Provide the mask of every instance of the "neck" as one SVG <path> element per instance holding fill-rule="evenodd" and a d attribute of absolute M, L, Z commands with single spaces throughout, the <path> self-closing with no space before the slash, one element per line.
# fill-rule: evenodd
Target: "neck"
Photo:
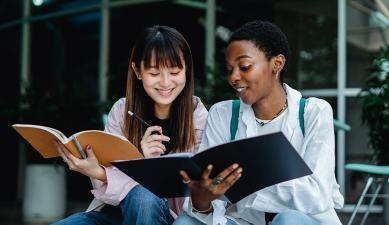
<path fill-rule="evenodd" d="M 165 119 L 169 118 L 170 114 L 170 110 L 171 104 L 169 105 L 161 105 L 155 104 L 154 107 L 154 113 L 155 117 L 157 117 L 159 119 Z"/>
<path fill-rule="evenodd" d="M 269 120 L 273 119 L 276 114 L 280 112 L 280 110 L 284 108 L 287 99 L 285 91 L 281 85 L 282 84 L 279 84 L 273 89 L 269 95 L 253 104 L 252 107 L 254 111 L 256 118 L 262 119 L 265 120 Z"/>

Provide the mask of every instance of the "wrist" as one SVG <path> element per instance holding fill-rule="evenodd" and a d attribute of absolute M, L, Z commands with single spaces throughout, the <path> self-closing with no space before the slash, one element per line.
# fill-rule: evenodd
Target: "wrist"
<path fill-rule="evenodd" d="M 107 181 L 107 177 L 105 169 L 103 167 L 99 166 L 95 171 L 94 177 L 92 177 L 103 182 L 106 182 Z"/>
<path fill-rule="evenodd" d="M 204 203 L 201 207 L 199 206 L 195 206 L 195 205 L 192 201 L 192 211 L 195 212 L 199 213 L 208 214 L 212 212 L 213 212 L 213 207 L 212 202 L 209 202 L 204 208 Z"/>

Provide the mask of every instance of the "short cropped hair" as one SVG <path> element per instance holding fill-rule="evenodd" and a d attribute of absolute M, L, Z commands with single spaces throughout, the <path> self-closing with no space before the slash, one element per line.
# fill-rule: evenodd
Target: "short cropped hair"
<path fill-rule="evenodd" d="M 229 39 L 228 44 L 234 41 L 238 41 L 245 40 L 254 42 L 254 43 L 259 50 L 263 51 L 267 59 L 269 60 L 273 57 L 282 54 L 285 58 L 285 64 L 283 69 L 280 74 L 280 82 L 283 83 L 283 77 L 286 72 L 290 51 L 288 41 L 286 36 L 279 27 L 272 23 L 267 21 L 255 20 L 243 25 L 234 31 Z"/>

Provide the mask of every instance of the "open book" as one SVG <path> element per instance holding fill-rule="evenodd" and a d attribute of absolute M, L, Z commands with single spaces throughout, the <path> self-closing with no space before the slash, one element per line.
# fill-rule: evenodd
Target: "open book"
<path fill-rule="evenodd" d="M 27 124 L 15 124 L 11 126 L 45 158 L 51 158 L 60 156 L 55 145 L 54 140 L 58 140 L 64 144 L 73 155 L 79 158 L 86 158 L 86 152 L 82 149 L 85 149 L 87 145 L 91 146 L 100 164 L 104 166 L 111 166 L 110 162 L 116 160 L 126 160 L 130 159 L 143 158 L 142 154 L 138 150 L 137 148 L 124 137 L 98 130 L 87 130 L 76 133 L 69 137 L 66 137 L 62 132 L 50 127 Z"/>
<path fill-rule="evenodd" d="M 159 157 L 131 160 L 123 160 L 111 162 L 112 164 L 159 197 L 181 197 L 189 195 L 189 190 L 179 174 L 179 170 L 185 170 L 190 175 L 191 179 L 200 179 L 202 173 L 209 164 L 212 164 L 214 168 L 210 176 L 212 178 L 226 168 L 234 163 L 238 163 L 243 169 L 242 176 L 224 195 L 230 202 L 234 203 L 251 194 L 266 187 L 311 174 L 313 173 L 294 148 L 286 138 L 282 132 L 278 132 L 261 136 L 257 136 L 238 140 L 211 147 L 195 155 L 188 153 L 181 153 L 171 154 Z"/>

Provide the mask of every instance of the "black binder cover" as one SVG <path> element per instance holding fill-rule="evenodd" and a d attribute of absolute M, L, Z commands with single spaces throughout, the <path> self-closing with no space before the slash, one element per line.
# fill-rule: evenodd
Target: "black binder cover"
<path fill-rule="evenodd" d="M 189 190 L 179 174 L 179 170 L 186 170 L 192 179 L 200 179 L 202 172 L 208 164 L 212 164 L 214 168 L 210 176 L 211 178 L 215 176 L 223 170 L 234 163 L 238 163 L 243 169 L 242 176 L 225 194 L 229 201 L 234 203 L 251 194 L 266 187 L 311 174 L 313 173 L 286 138 L 282 132 L 269 134 L 242 139 L 211 147 L 195 155 L 188 153 L 177 153 L 159 157 L 131 160 L 113 161 L 112 164 L 159 197 L 180 197 L 189 196 Z"/>

